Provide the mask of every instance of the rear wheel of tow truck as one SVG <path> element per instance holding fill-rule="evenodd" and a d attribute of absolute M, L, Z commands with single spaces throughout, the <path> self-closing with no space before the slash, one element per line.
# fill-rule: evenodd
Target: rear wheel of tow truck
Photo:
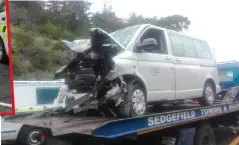
<path fill-rule="evenodd" d="M 215 95 L 215 90 L 212 83 L 208 81 L 207 81 L 204 86 L 203 95 L 200 99 L 199 97 L 199 102 L 201 106 L 210 106 L 214 105 L 215 99 L 216 93 Z"/>
<path fill-rule="evenodd" d="M 8 63 L 8 58 L 4 44 L 3 40 L 0 38 L 0 62 L 6 64 Z"/>
<path fill-rule="evenodd" d="M 22 145 L 44 145 L 45 143 L 46 137 L 45 133 L 41 130 L 37 129 L 34 129 L 30 127 L 25 127 L 20 133 L 19 131 L 18 142 Z"/>
<path fill-rule="evenodd" d="M 197 131 L 194 139 L 194 145 L 216 145 L 216 141 L 214 132 L 210 125 L 206 124 L 205 124 L 201 126 L 200 126 Z"/>
<path fill-rule="evenodd" d="M 132 81 L 127 83 L 127 92 L 125 96 L 123 98 L 124 101 L 118 106 L 118 112 L 120 116 L 125 117 L 131 117 L 144 115 L 146 112 L 147 107 L 146 104 L 146 95 L 145 91 L 137 81 Z"/>

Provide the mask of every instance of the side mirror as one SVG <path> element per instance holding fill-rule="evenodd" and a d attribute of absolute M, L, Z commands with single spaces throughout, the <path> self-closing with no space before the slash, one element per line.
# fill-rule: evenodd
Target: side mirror
<path fill-rule="evenodd" d="M 135 47 L 137 47 L 137 51 L 140 52 L 143 50 L 147 51 L 151 52 L 150 51 L 156 47 L 157 47 L 157 43 L 156 39 L 152 38 L 146 38 L 148 39 L 144 39 L 141 44 L 140 44 Z"/>

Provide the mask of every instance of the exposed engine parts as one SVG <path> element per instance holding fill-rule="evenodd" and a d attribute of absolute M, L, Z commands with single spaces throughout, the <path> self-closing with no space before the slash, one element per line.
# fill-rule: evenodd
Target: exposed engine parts
<path fill-rule="evenodd" d="M 57 98 L 55 101 L 55 104 L 59 103 L 64 107 L 66 112 L 72 111 L 76 113 L 89 109 L 96 109 L 101 110 L 101 108 L 108 108 L 109 110 L 113 109 L 118 106 L 123 102 L 123 96 L 127 93 L 126 88 L 126 84 L 123 77 L 119 77 L 112 80 L 107 80 L 106 77 L 109 72 L 114 69 L 114 62 L 112 59 L 120 50 L 119 46 L 107 35 L 107 36 L 100 31 L 96 30 L 92 30 L 90 39 L 91 41 L 90 45 L 84 43 L 88 43 L 88 41 L 79 41 L 80 44 L 76 45 L 75 50 L 70 50 L 72 55 L 71 59 L 67 65 L 59 69 L 55 74 L 55 79 L 64 79 L 66 83 L 67 87 L 61 89 Z M 67 41 L 63 41 L 66 46 L 72 45 Z M 89 46 L 89 48 L 85 48 L 82 46 Z M 77 52 L 76 50 L 78 45 L 79 47 Z"/>
<path fill-rule="evenodd" d="M 116 83 L 114 84 L 110 84 L 113 86 L 111 86 L 112 88 L 108 91 L 107 92 L 105 96 L 106 99 L 110 99 L 114 100 L 115 104 L 116 102 L 115 106 L 118 106 L 123 100 L 122 98 L 125 93 L 127 93 L 126 84 L 122 77 L 119 77 L 120 81 L 120 85 Z"/>
<path fill-rule="evenodd" d="M 127 92 L 126 88 L 126 84 L 121 76 L 120 78 L 116 78 L 119 80 L 114 80 L 114 81 L 107 84 L 107 86 L 103 86 L 92 92 L 82 94 L 77 93 L 72 90 L 70 90 L 67 88 L 63 88 L 59 91 L 59 95 L 55 101 L 58 101 L 59 104 L 63 103 L 66 111 L 70 111 L 73 110 L 75 114 L 76 113 L 89 109 L 99 109 L 99 111 L 101 107 L 107 107 L 104 105 L 109 105 L 107 109 L 115 109 L 110 107 L 111 105 L 116 107 L 122 103 L 123 101 L 123 97 Z"/>

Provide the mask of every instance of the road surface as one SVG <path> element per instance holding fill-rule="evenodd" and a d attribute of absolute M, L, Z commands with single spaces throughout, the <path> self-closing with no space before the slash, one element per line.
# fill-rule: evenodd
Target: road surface
<path fill-rule="evenodd" d="M 230 129 L 226 128 L 219 128 L 221 129 L 216 129 L 215 132 L 216 141 L 216 145 L 238 145 L 239 140 L 238 134 L 235 134 L 233 135 Z M 50 139 L 50 141 L 45 145 L 51 145 L 55 144 L 60 145 L 76 145 L 76 144 L 73 143 L 73 144 L 58 140 L 59 139 Z M 74 137 L 76 138 L 72 138 L 72 140 L 76 139 L 77 140 L 78 140 L 78 141 L 77 145 L 82 145 L 84 145 L 81 140 L 82 139 L 77 139 L 79 137 Z M 18 145 L 18 143 L 13 143 L 11 144 L 2 144 L 5 145 Z M 108 144 L 111 145 L 123 145 L 121 144 Z"/>
<path fill-rule="evenodd" d="M 3 106 L 2 103 L 12 104 L 11 103 L 10 86 L 10 82 L 9 78 L 10 76 L 9 71 L 9 67 L 8 65 L 4 65 L 0 63 L 0 113 L 10 112 L 13 110 L 9 107 Z"/>
<path fill-rule="evenodd" d="M 239 133 L 238 132 L 236 134 L 232 134 L 232 130 L 229 128 L 228 127 L 225 127 L 225 128 L 218 128 L 214 130 L 215 131 L 215 137 L 216 137 L 216 145 L 239 145 Z M 69 143 L 64 143 L 65 142 L 59 141 L 59 140 L 53 140 L 51 141 L 45 145 L 48 145 L 48 144 L 51 145 L 51 144 L 58 144 L 58 145 L 72 145 L 72 144 Z M 121 145 L 121 144 L 110 144 L 110 145 Z M 79 140 L 78 143 L 77 143 L 78 145 L 81 145 L 81 144 L 78 144 L 79 142 L 82 142 L 78 139 Z M 73 145 L 76 145 L 76 144 L 73 144 Z M 155 143 L 156 145 L 157 143 Z M 239 131 L 239 130 L 238 131 Z M 83 144 L 82 145 L 83 145 Z"/>
<path fill-rule="evenodd" d="M 216 139 L 217 145 L 238 145 L 238 139 L 237 139 L 239 135 L 237 131 L 237 134 L 233 134 L 231 129 L 227 127 L 224 128 L 218 128 L 214 130 Z M 235 142 L 236 140 L 236 144 Z"/>

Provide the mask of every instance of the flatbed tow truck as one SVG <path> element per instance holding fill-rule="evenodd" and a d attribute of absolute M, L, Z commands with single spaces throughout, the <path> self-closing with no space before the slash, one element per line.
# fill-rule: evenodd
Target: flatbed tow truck
<path fill-rule="evenodd" d="M 146 144 L 175 145 L 216 145 L 215 136 L 213 129 L 224 126 L 237 126 L 238 122 L 239 102 L 225 103 L 220 102 L 214 106 L 206 107 L 201 107 L 197 104 L 193 104 L 174 106 L 164 106 L 167 112 L 155 113 L 139 117 L 124 119 L 101 117 L 93 117 L 61 116 L 42 117 L 31 119 L 32 118 L 22 119 L 24 115 L 18 115 L 12 118 L 5 118 L 4 123 L 2 120 L 2 143 L 8 144 L 7 143 L 31 145 L 45 144 L 54 145 L 54 144 L 61 145 L 66 145 L 77 144 L 81 145 L 108 144 L 120 144 L 131 143 Z M 169 110 L 173 108 L 178 110 Z"/>
<path fill-rule="evenodd" d="M 25 117 L 31 114 L 20 114 L 2 119 L 2 126 L 1 133 L 2 139 L 2 144 L 25 145 L 114 145 L 133 144 L 146 145 L 144 144 L 153 145 L 157 144 L 160 145 L 227 145 L 216 141 L 215 136 L 218 128 L 229 127 L 230 129 L 230 133 L 236 134 L 238 123 L 239 125 L 239 101 L 238 94 L 239 86 L 228 88 L 226 94 L 216 101 L 215 105 L 206 107 L 201 107 L 199 104 L 195 103 L 179 105 L 168 105 L 157 107 L 151 107 L 148 114 L 140 117 L 126 118 L 122 119 L 114 117 L 85 116 L 83 115 L 78 116 L 54 114 L 35 117 Z M 156 111 L 153 110 L 160 110 L 160 114 Z M 222 138 L 226 136 L 225 132 Z"/>

